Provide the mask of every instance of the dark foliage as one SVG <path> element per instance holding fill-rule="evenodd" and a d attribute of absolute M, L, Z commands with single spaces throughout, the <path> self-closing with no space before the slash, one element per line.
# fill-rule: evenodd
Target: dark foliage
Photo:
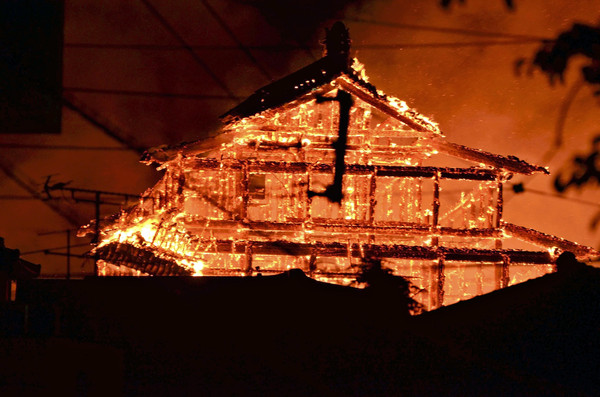
<path fill-rule="evenodd" d="M 577 55 L 583 55 L 588 61 L 581 69 L 583 82 L 592 86 L 598 87 L 594 94 L 600 97 L 600 27 L 596 27 L 577 23 L 569 30 L 561 33 L 555 40 L 546 42 L 534 55 L 532 66 L 538 68 L 548 76 L 551 85 L 558 79 L 564 83 L 564 73 L 567 68 L 569 60 Z M 569 176 L 557 175 L 554 182 L 555 188 L 560 194 L 573 187 L 579 189 L 584 186 L 592 184 L 600 185 L 600 135 L 593 138 L 591 152 L 586 155 L 575 155 L 571 164 L 572 170 Z M 600 221 L 600 211 L 593 218 L 590 224 L 590 228 L 595 229 Z M 562 124 L 557 131 L 557 149 L 561 144 Z M 558 123 L 564 123 L 565 112 Z M 573 95 L 568 101 L 573 100 Z"/>
<path fill-rule="evenodd" d="M 567 178 L 563 178 L 562 174 L 557 175 L 555 182 L 555 189 L 561 193 L 571 187 L 580 188 L 583 186 L 594 182 L 598 185 L 600 185 L 600 169 L 597 168 L 600 164 L 600 135 L 593 138 L 592 148 L 591 152 L 585 156 L 579 155 L 575 156 L 572 161 L 573 169 L 570 176 Z"/>
<path fill-rule="evenodd" d="M 600 83 L 600 28 L 581 24 L 574 24 L 571 29 L 560 34 L 556 40 L 546 43 L 536 53 L 533 60 L 533 65 L 541 70 L 548 76 L 552 84 L 558 76 L 561 83 L 564 78 L 564 73 L 571 58 L 576 55 L 583 55 L 589 59 L 589 63 L 582 67 L 582 74 L 584 79 L 587 83 L 595 85 Z M 595 92 L 596 95 L 600 95 L 600 89 Z"/>
<path fill-rule="evenodd" d="M 576 155 L 572 161 L 572 170 L 569 176 L 564 179 L 563 174 L 558 174 L 554 182 L 554 186 L 557 191 L 561 193 L 570 188 L 574 188 L 579 189 L 584 186 L 588 186 L 592 184 L 596 186 L 600 186 L 600 134 L 593 138 L 592 149 L 588 155 Z M 600 212 L 597 212 L 593 217 L 590 223 L 590 229 L 596 229 L 600 221 Z"/>
<path fill-rule="evenodd" d="M 415 286 L 407 279 L 401 276 L 394 275 L 392 269 L 384 267 L 380 258 L 364 258 L 361 264 L 356 281 L 359 284 L 366 284 L 366 290 L 388 303 L 392 301 L 400 302 L 400 307 L 407 309 L 399 315 L 421 314 L 424 310 L 423 305 L 414 299 L 415 295 L 423 290 Z"/>

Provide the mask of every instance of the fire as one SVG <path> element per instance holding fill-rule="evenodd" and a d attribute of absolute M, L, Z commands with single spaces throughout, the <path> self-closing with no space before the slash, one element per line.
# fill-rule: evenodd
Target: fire
<path fill-rule="evenodd" d="M 446 142 L 437 124 L 409 107 L 405 102 L 376 90 L 369 82 L 363 65 L 355 59 L 351 67 L 341 70 L 337 58 L 326 58 L 275 84 L 277 88 L 265 87 L 227 114 L 221 144 L 204 151 L 185 146 L 173 149 L 171 154 L 156 160 L 165 176 L 143 195 L 139 203 L 104 228 L 96 252 L 101 258 L 100 274 L 161 275 L 184 274 L 198 276 L 271 274 L 298 267 L 315 279 L 349 285 L 356 279 L 357 266 L 362 258 L 378 257 L 397 275 L 405 276 L 424 292 L 417 297 L 429 310 L 550 272 L 556 249 L 549 254 L 545 247 L 571 247 L 573 243 L 502 222 L 503 185 L 514 172 L 526 175 L 545 170 L 512 157 L 504 157 Z M 340 181 L 342 198 L 339 203 L 312 192 L 323 193 Z M 524 241 L 531 250 L 519 250 L 506 247 L 511 235 Z M 341 91 L 353 98 L 349 110 L 334 100 Z M 339 158 L 342 125 L 347 125 L 343 158 Z M 461 167 L 443 165 L 450 158 L 470 165 Z M 577 246 L 581 255 L 594 253 L 587 247 Z"/>

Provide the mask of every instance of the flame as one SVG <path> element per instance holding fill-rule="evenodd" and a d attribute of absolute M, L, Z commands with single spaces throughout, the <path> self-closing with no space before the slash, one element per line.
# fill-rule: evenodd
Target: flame
<path fill-rule="evenodd" d="M 300 267 L 318 280 L 348 285 L 355 281 L 356 263 L 371 244 L 383 247 L 405 246 L 430 248 L 439 260 L 390 258 L 388 264 L 394 273 L 410 277 L 418 287 L 429 291 L 417 297 L 429 309 L 491 291 L 497 287 L 497 263 L 444 263 L 443 248 L 494 250 L 497 237 L 476 235 L 474 229 L 493 229 L 505 236 L 492 222 L 498 207 L 498 181 L 471 180 L 474 188 L 454 193 L 442 183 L 447 180 L 454 184 L 457 179 L 442 179 L 449 168 L 435 168 L 434 174 L 392 176 L 380 175 L 378 170 L 389 166 L 424 168 L 427 159 L 439 152 L 430 147 L 430 132 L 441 134 L 437 124 L 409 107 L 406 102 L 378 91 L 379 98 L 397 112 L 427 129 L 412 130 L 395 118 L 381 119 L 381 112 L 357 97 L 351 115 L 345 162 L 350 166 L 368 166 L 343 176 L 344 196 L 340 205 L 329 203 L 325 197 L 308 197 L 308 190 L 320 191 L 332 182 L 335 151 L 331 144 L 337 140 L 338 110 L 331 102 L 317 104 L 313 94 L 307 99 L 232 122 L 226 128 L 234 137 L 206 157 L 182 152 L 160 166 L 165 172 L 162 179 L 145 193 L 137 206 L 121 215 L 116 222 L 102 230 L 102 239 L 97 249 L 112 243 L 144 249 L 158 258 L 174 262 L 194 276 L 273 273 Z M 253 252 L 253 243 L 278 243 L 282 246 L 320 247 L 327 243 L 346 244 L 346 249 L 329 256 L 303 253 L 296 256 L 282 248 L 274 252 Z M 141 276 L 145 273 L 119 266 L 118 255 L 114 263 L 99 261 L 99 275 L 125 274 Z M 544 265 L 529 265 L 511 274 L 510 284 L 520 282 L 551 269 Z M 355 58 L 351 68 L 361 81 L 368 82 L 364 66 Z M 456 234 L 444 235 L 445 228 Z"/>
<path fill-rule="evenodd" d="M 196 277 L 201 276 L 203 275 L 202 271 L 204 268 L 205 264 L 204 262 L 199 260 L 197 261 L 189 261 L 186 259 L 182 259 L 179 263 L 183 266 L 189 269 L 193 270 L 192 276 Z"/>
<path fill-rule="evenodd" d="M 359 78 L 365 82 L 369 81 L 368 75 L 367 77 L 365 67 L 357 58 L 353 58 L 352 62 L 351 67 L 356 74 L 357 74 Z"/>

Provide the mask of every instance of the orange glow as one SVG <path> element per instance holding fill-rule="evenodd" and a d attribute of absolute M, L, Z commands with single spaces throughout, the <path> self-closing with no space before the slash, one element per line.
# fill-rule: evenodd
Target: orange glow
<path fill-rule="evenodd" d="M 352 67 L 355 75 L 342 75 L 315 89 L 321 95 L 334 96 L 337 90 L 345 90 L 354 95 L 350 118 L 341 204 L 332 203 L 325 197 L 308 197 L 308 191 L 323 191 L 333 182 L 335 153 L 332 143 L 337 140 L 339 112 L 336 102 L 317 102 L 313 92 L 301 95 L 292 102 L 229 122 L 223 131 L 232 138 L 214 150 L 198 153 L 182 148 L 158 168 L 166 170 L 163 179 L 144 194 L 138 205 L 122 214 L 115 222 L 102 230 L 102 242 L 95 250 L 103 259 L 100 274 L 158 275 L 185 274 L 197 276 L 271 274 L 298 267 L 316 280 L 352 285 L 361 258 L 374 255 L 382 258 L 384 265 L 425 291 L 415 297 L 429 309 L 456 302 L 552 271 L 553 260 L 569 242 L 516 227 L 507 230 L 502 220 L 502 186 L 511 172 L 530 174 L 541 169 L 514 158 L 507 158 L 445 142 L 437 124 L 413 110 L 403 101 L 366 88 L 367 79 L 363 65 L 355 60 Z M 508 248 L 513 236 L 529 245 L 526 251 Z M 459 160 L 463 166 L 448 166 L 443 162 Z M 595 253 L 586 247 L 579 247 L 583 256 Z"/>

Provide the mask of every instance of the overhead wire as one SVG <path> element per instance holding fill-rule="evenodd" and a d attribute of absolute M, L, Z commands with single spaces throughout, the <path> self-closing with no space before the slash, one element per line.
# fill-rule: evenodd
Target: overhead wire
<path fill-rule="evenodd" d="M 90 247 L 90 243 L 82 243 L 80 244 L 73 244 L 69 246 L 52 247 L 52 248 L 41 249 L 23 252 L 20 253 L 21 256 L 39 253 L 43 253 L 48 251 L 61 249 L 72 248 L 85 247 L 83 246 Z"/>
<path fill-rule="evenodd" d="M 383 50 L 413 48 L 429 48 L 491 46 L 514 45 L 539 44 L 545 41 L 538 38 L 514 38 L 516 39 L 497 41 L 466 41 L 444 42 L 412 43 L 370 44 L 353 44 L 352 48 L 356 49 L 371 50 Z M 170 45 L 138 44 L 116 44 L 94 43 L 64 43 L 65 48 L 87 49 L 110 50 L 175 51 L 187 50 L 184 46 Z M 268 51 L 296 51 L 310 49 L 320 49 L 320 46 L 283 45 L 246 45 L 245 48 L 249 50 Z M 224 51 L 240 49 L 236 46 L 228 45 L 190 45 L 191 49 L 198 50 Z"/>
<path fill-rule="evenodd" d="M 273 81 L 273 77 L 271 75 L 261 64 L 254 56 L 245 45 L 241 42 L 233 31 L 219 14 L 214 7 L 209 4 L 207 0 L 201 0 L 201 2 L 205 8 L 206 8 L 213 18 L 230 37 L 237 45 L 237 46 L 256 67 L 267 80 Z"/>
<path fill-rule="evenodd" d="M 139 145 L 133 137 L 123 133 L 117 127 L 108 124 L 110 123 L 106 120 L 102 120 L 86 105 L 76 98 L 64 96 L 61 98 L 64 106 L 78 114 L 85 120 L 92 125 L 96 127 L 109 136 L 128 147 L 130 149 L 140 154 L 144 153 L 145 149 L 143 146 Z"/>
<path fill-rule="evenodd" d="M 13 149 L 29 149 L 52 150 L 70 150 L 109 151 L 129 151 L 132 150 L 126 147 L 100 146 L 90 146 L 68 145 L 56 145 L 34 144 L 5 143 L 0 143 L 0 148 Z"/>
<path fill-rule="evenodd" d="M 517 34 L 501 32 L 474 30 L 461 28 L 443 27 L 422 25 L 384 21 L 372 20 L 361 18 L 346 18 L 345 21 L 383 26 L 401 29 L 416 30 L 463 35 L 469 36 L 523 39 L 528 39 L 549 42 L 555 40 L 547 37 L 525 34 Z"/>
<path fill-rule="evenodd" d="M 600 203 L 571 197 L 565 197 L 564 195 L 557 193 L 552 193 L 534 189 L 526 188 L 523 187 L 522 184 L 511 184 L 511 186 L 520 185 L 522 190 L 518 191 L 513 191 L 514 194 L 517 195 L 528 192 L 549 197 L 559 198 L 560 199 L 570 201 L 576 203 L 598 207 L 600 207 Z"/>
<path fill-rule="evenodd" d="M 64 87 L 63 90 L 67 92 L 89 93 L 94 94 L 123 95 L 121 96 L 142 96 L 147 97 L 172 98 L 202 100 L 218 100 L 237 101 L 243 99 L 243 97 L 226 95 L 198 94 L 175 93 L 143 91 L 106 89 L 83 87 Z"/>
<path fill-rule="evenodd" d="M 150 12 L 171 35 L 185 48 L 192 57 L 203 69 L 219 86 L 232 99 L 236 99 L 236 97 L 223 80 L 221 80 L 195 51 L 165 18 L 148 0 L 140 0 Z"/>

